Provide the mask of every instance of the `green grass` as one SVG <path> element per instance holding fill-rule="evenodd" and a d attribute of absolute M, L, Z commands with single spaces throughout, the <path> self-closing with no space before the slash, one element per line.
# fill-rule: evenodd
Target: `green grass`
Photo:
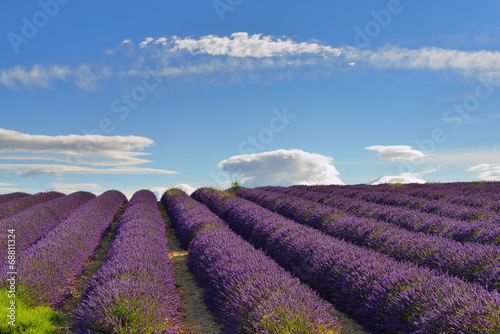
<path fill-rule="evenodd" d="M 64 324 L 60 314 L 47 306 L 42 306 L 30 307 L 19 298 L 15 298 L 16 313 L 15 326 L 11 326 L 6 319 L 11 320 L 6 316 L 9 314 L 7 308 L 9 305 L 11 300 L 8 296 L 7 289 L 0 290 L 0 316 L 2 320 L 0 323 L 0 333 L 5 334 L 25 333 L 28 334 L 55 334 L 59 332 L 58 328 Z"/>

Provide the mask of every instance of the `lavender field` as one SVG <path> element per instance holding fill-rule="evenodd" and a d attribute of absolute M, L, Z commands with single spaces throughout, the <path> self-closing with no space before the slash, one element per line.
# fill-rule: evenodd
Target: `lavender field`
<path fill-rule="evenodd" d="M 87 192 L 76 192 L 68 195 L 52 192 L 34 194 L 16 193 L 0 195 L 1 252 L 3 257 L 0 273 L 2 313 L 0 333 L 473 333 L 500 333 L 500 182 L 357 185 L 344 186 L 332 185 L 246 188 L 236 186 L 225 191 L 201 187 L 189 196 L 180 189 L 168 189 L 159 200 L 150 190 L 137 191 L 129 200 L 120 191 L 110 190 L 98 196 Z"/>

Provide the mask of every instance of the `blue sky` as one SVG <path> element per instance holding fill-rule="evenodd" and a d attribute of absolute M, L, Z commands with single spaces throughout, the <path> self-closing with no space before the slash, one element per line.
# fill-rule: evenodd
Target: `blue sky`
<path fill-rule="evenodd" d="M 400 181 L 406 182 L 500 180 L 500 30 L 498 1 L 313 1 L 157 1 L 93 1 L 44 0 L 27 2 L 4 1 L 0 16 L 0 166 L 0 194 L 16 191 L 35 192 L 50 189 L 63 191 L 88 190 L 98 193 L 108 189 L 119 189 L 128 195 L 144 187 L 161 193 L 163 188 L 183 184 L 185 189 L 212 186 L 226 187 L 231 180 L 243 180 L 246 185 L 339 183 L 348 184 Z"/>

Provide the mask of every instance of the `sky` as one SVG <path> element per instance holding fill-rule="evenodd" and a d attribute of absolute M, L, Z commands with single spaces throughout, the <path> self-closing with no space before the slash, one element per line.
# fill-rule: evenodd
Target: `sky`
<path fill-rule="evenodd" d="M 7 0 L 0 5 L 0 193 L 55 190 L 67 193 L 82 190 L 100 193 L 113 188 L 129 196 L 139 189 L 150 189 L 161 195 L 164 189 L 176 186 L 188 191 L 207 186 L 226 188 L 235 180 L 249 186 L 305 184 L 374 184 L 390 182 L 500 181 L 500 2 L 463 0 L 305 1 L 218 0 L 212 1 L 91 1 L 59 0 L 21 1 Z"/>

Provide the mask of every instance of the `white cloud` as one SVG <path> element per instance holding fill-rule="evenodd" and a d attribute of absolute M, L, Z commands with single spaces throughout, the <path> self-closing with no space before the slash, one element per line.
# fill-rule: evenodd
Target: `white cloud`
<path fill-rule="evenodd" d="M 233 75 L 230 82 L 241 81 L 241 74 L 245 74 L 247 80 L 262 81 L 261 75 L 268 80 L 282 80 L 294 75 L 296 69 L 306 67 L 312 68 L 319 75 L 327 75 L 335 71 L 368 67 L 379 69 L 450 71 L 469 78 L 481 75 L 488 78 L 492 85 L 500 85 L 500 51 L 468 51 L 430 47 L 411 49 L 388 45 L 375 50 L 344 46 L 338 47 L 325 45 L 315 41 L 301 42 L 289 38 L 243 32 L 235 32 L 228 36 L 207 35 L 196 38 L 175 36 L 147 37 L 135 47 L 131 39 L 123 39 L 119 45 L 130 45 L 125 48 L 106 49 L 105 54 L 111 55 L 120 49 L 128 59 L 129 55 L 137 58 L 136 63 L 129 63 L 117 70 L 117 76 L 143 76 L 148 75 L 147 67 L 154 63 L 161 64 L 157 74 L 166 77 L 176 77 L 196 75 L 206 75 L 207 80 L 214 80 L 213 74 Z M 64 65 L 36 64 L 30 68 L 19 66 L 0 70 L 0 85 L 11 89 L 20 88 L 49 88 L 57 81 L 71 82 L 76 86 L 88 91 L 95 91 L 103 81 L 114 76 L 109 65 L 85 64 L 72 66 Z M 280 70 L 269 74 L 268 69 Z"/>
<path fill-rule="evenodd" d="M 333 165 L 333 159 L 327 156 L 311 153 L 296 149 L 289 150 L 282 149 L 274 151 L 233 156 L 226 160 L 219 162 L 218 167 L 227 172 L 231 175 L 241 177 L 248 183 L 256 185 L 282 185 L 284 186 L 296 184 L 345 184 L 339 177 L 339 173 Z"/>
<path fill-rule="evenodd" d="M 370 67 L 378 69 L 452 71 L 466 77 L 484 76 L 494 85 L 500 84 L 500 51 L 467 51 L 429 47 L 410 49 L 389 45 L 375 50 L 344 46 L 338 47 L 325 45 L 315 41 L 301 42 L 289 38 L 243 32 L 235 32 L 228 36 L 207 35 L 196 38 L 175 36 L 147 37 L 135 47 L 131 39 L 123 39 L 120 44 L 131 46 L 126 48 L 106 49 L 105 54 L 110 55 L 121 49 L 126 57 L 133 56 L 137 58 L 136 63 L 126 64 L 116 72 L 121 76 L 143 76 L 148 74 L 147 68 L 153 62 L 161 65 L 157 74 L 167 77 L 175 77 L 205 74 L 209 80 L 214 80 L 211 74 L 229 74 L 237 76 L 244 73 L 254 81 L 262 81 L 259 75 L 276 80 L 289 77 L 295 74 L 294 70 L 304 67 L 312 68 L 321 75 L 348 68 L 352 71 L 359 67 Z M 19 66 L 0 70 L 0 85 L 11 89 L 20 88 L 49 88 L 57 81 L 71 82 L 76 86 L 88 91 L 95 91 L 103 81 L 114 76 L 109 65 L 85 64 L 72 66 L 57 64 L 36 64 L 30 68 Z M 266 73 L 270 69 L 278 69 L 275 74 Z M 237 80 L 231 77 L 231 82 Z"/>
<path fill-rule="evenodd" d="M 491 164 L 479 164 L 481 165 L 477 165 L 469 168 L 465 171 L 487 171 L 491 169 L 495 168 L 495 165 Z"/>
<path fill-rule="evenodd" d="M 37 151 L 61 151 L 66 152 L 74 150 L 85 145 L 91 145 L 93 150 L 97 151 L 116 150 L 129 150 L 137 148 L 141 149 L 153 144 L 152 140 L 146 137 L 128 136 L 117 136 L 85 135 L 52 136 L 42 135 L 34 135 L 21 133 L 13 130 L 0 129 L 0 140 L 2 144 L 0 151 L 24 150 Z"/>
<path fill-rule="evenodd" d="M 15 184 L 10 183 L 0 182 L 0 187 L 8 187 L 15 186 Z"/>
<path fill-rule="evenodd" d="M 370 183 L 373 185 L 389 183 L 400 183 L 405 184 L 414 183 L 418 183 L 422 184 L 427 182 L 426 181 L 420 178 L 410 175 L 409 175 L 404 173 L 396 176 L 384 176 L 374 180 Z"/>
<path fill-rule="evenodd" d="M 58 136 L 36 135 L 26 134 L 15 131 L 0 128 L 0 142 L 3 144 L 0 147 L 0 159 L 37 160 L 48 160 L 60 162 L 73 162 L 98 166 L 136 165 L 152 161 L 146 160 L 138 157 L 146 155 L 149 153 L 137 152 L 132 150 L 141 150 L 154 144 L 151 139 L 145 137 L 133 136 L 112 136 L 90 135 L 62 135 Z"/>
<path fill-rule="evenodd" d="M 70 76 L 72 72 L 71 68 L 69 66 L 61 65 L 51 65 L 47 66 L 38 64 L 32 67 L 31 70 L 19 65 L 12 68 L 6 69 L 0 71 L 0 84 L 1 84 L 9 88 L 17 88 L 20 84 L 26 88 L 30 89 L 33 88 L 49 88 L 54 80 L 67 80 Z"/>
<path fill-rule="evenodd" d="M 478 179 L 485 181 L 500 181 L 500 164 L 497 165 L 493 164 L 481 164 L 469 168 L 465 171 L 471 171 L 482 172 L 478 174 Z"/>
<path fill-rule="evenodd" d="M 230 35 L 221 37 L 213 35 L 203 36 L 199 38 L 168 36 L 157 38 L 148 37 L 140 43 L 138 49 L 146 50 L 138 54 L 139 60 L 133 67 L 119 73 L 125 76 L 145 76 L 147 71 L 143 68 L 145 63 L 152 60 L 157 64 L 156 74 L 163 77 L 176 78 L 184 76 L 189 77 L 193 75 L 210 75 L 207 79 L 212 81 L 220 79 L 219 76 L 224 76 L 224 82 L 239 82 L 250 75 L 252 81 L 261 81 L 266 78 L 276 81 L 294 75 L 293 70 L 307 66 L 316 66 L 323 63 L 330 67 L 339 59 L 340 49 L 311 42 L 296 42 L 287 38 L 279 38 L 258 34 L 250 35 L 245 32 L 238 32 Z M 281 70 L 269 74 L 270 69 Z M 287 68 L 289 71 L 280 71 Z"/>
<path fill-rule="evenodd" d="M 178 184 L 173 186 L 165 187 L 155 187 L 149 188 L 152 192 L 156 194 L 157 198 L 160 199 L 167 190 L 172 189 L 179 189 L 185 192 L 186 194 L 191 195 L 197 188 L 189 184 L 183 183 L 182 184 Z"/>
<path fill-rule="evenodd" d="M 144 41 L 139 44 L 140 48 L 144 48 L 155 39 L 151 38 L 153 37 L 147 37 Z"/>
<path fill-rule="evenodd" d="M 89 189 L 97 189 L 101 188 L 101 186 L 97 184 L 93 183 L 69 183 L 59 182 L 56 182 L 52 183 L 54 190 L 73 190 L 78 189 L 79 191 Z"/>
<path fill-rule="evenodd" d="M 101 80 L 109 78 L 112 76 L 111 69 L 107 66 L 96 70 L 92 69 L 92 66 L 88 64 L 83 64 L 74 69 L 73 73 L 74 79 L 74 84 L 78 87 L 84 90 L 89 91 L 94 91 L 101 87 L 99 84 Z"/>
<path fill-rule="evenodd" d="M 0 164 L 0 170 L 8 170 L 14 173 L 25 177 L 29 177 L 41 175 L 65 173 L 72 174 L 148 174 L 174 174 L 178 172 L 168 170 L 148 168 L 132 166 L 128 167 L 102 168 L 94 168 L 82 166 L 75 166 L 52 164 Z"/>
<path fill-rule="evenodd" d="M 0 70 L 0 84 L 11 89 L 22 87 L 29 89 L 36 88 L 50 88 L 55 81 L 68 81 L 72 79 L 74 84 L 80 88 L 89 91 L 95 90 L 99 82 L 112 76 L 110 68 L 107 66 L 96 67 L 89 64 L 82 64 L 76 67 L 72 67 L 67 65 L 48 65 L 36 64 L 30 69 L 20 65 L 11 68 Z"/>
<path fill-rule="evenodd" d="M 236 32 L 227 37 L 222 37 L 211 35 L 204 36 L 198 39 L 173 37 L 171 42 L 173 45 L 173 50 L 184 50 L 194 54 L 206 54 L 215 56 L 248 57 L 262 58 L 291 55 L 312 54 L 326 54 L 336 56 L 340 56 L 340 50 L 335 48 L 314 43 L 310 43 L 304 42 L 298 43 L 290 39 L 286 39 L 276 38 L 272 36 L 263 36 L 259 34 L 250 35 L 245 32 Z M 164 37 L 154 42 L 167 45 L 167 39 Z M 148 38 L 142 43 L 148 43 Z"/>
<path fill-rule="evenodd" d="M 394 176 L 383 176 L 371 181 L 370 184 L 377 185 L 377 184 L 394 183 L 400 183 L 405 184 L 414 183 L 418 183 L 422 184 L 428 182 L 421 178 L 425 174 L 433 173 L 439 169 L 436 168 L 430 168 L 421 172 L 409 173 L 402 173 L 398 175 Z"/>
<path fill-rule="evenodd" d="M 417 49 L 412 49 L 400 48 L 391 44 L 376 50 L 362 50 L 352 47 L 346 47 L 342 49 L 343 53 L 349 61 L 363 62 L 373 67 L 383 69 L 389 68 L 400 69 L 418 69 L 441 70 L 453 70 L 467 76 L 473 76 L 481 74 L 486 75 L 492 75 L 497 78 L 500 78 L 500 51 L 465 51 L 432 47 L 424 47 Z"/>
<path fill-rule="evenodd" d="M 46 174 L 63 173 L 94 174 L 170 174 L 175 172 L 166 170 L 137 167 L 136 165 L 152 162 L 141 157 L 150 153 L 138 152 L 133 150 L 142 150 L 154 144 L 153 140 L 145 137 L 133 136 L 70 135 L 51 136 L 26 134 L 11 130 L 0 129 L 0 141 L 2 145 L 0 149 L 0 159 L 7 160 L 41 160 L 52 161 L 54 164 L 42 164 L 38 163 L 28 164 L 0 164 L 0 169 L 9 170 L 14 173 L 26 176 L 34 176 Z M 113 168 L 91 168 L 93 167 L 115 167 Z"/>
<path fill-rule="evenodd" d="M 0 187 L 0 192 L 5 194 L 6 193 L 17 192 L 30 191 L 28 190 L 23 188 L 7 187 Z"/>
<path fill-rule="evenodd" d="M 474 165 L 474 167 L 482 166 L 487 169 L 490 165 L 500 165 L 500 148 L 496 147 L 480 147 L 472 149 L 466 149 L 452 150 L 429 155 L 429 161 L 436 164 L 468 165 L 466 166 Z"/>
<path fill-rule="evenodd" d="M 385 146 L 379 145 L 374 145 L 376 146 L 365 147 L 366 150 L 378 151 L 379 153 L 377 156 L 382 159 L 387 159 L 391 161 L 405 160 L 409 160 L 425 158 L 426 154 L 424 152 L 415 149 L 410 146 L 404 145 Z"/>

